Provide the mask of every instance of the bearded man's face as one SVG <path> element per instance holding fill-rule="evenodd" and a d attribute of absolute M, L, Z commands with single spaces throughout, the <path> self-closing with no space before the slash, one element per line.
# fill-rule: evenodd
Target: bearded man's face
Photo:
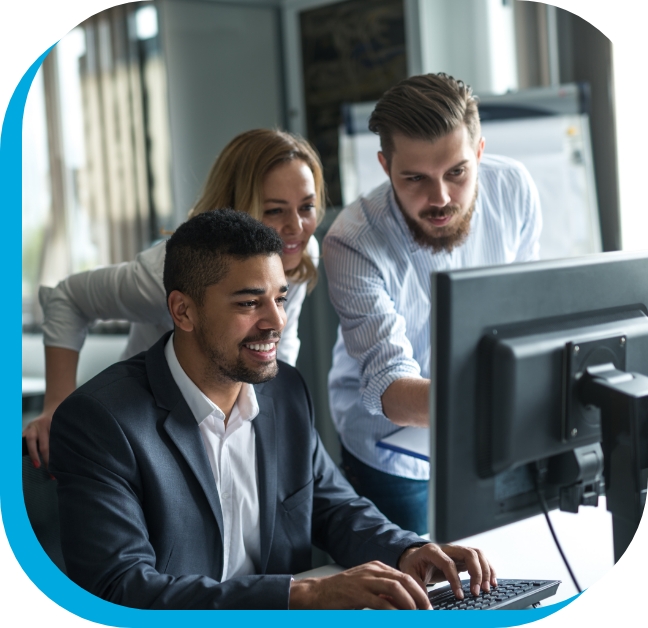
<path fill-rule="evenodd" d="M 468 235 L 477 196 L 477 173 L 484 147 L 483 137 L 475 147 L 464 124 L 436 141 L 409 138 L 402 135 L 393 135 L 393 149 L 389 163 L 383 153 L 379 153 L 379 158 L 392 183 L 397 203 L 414 238 L 420 244 L 431 248 L 435 251 L 450 250 L 464 242 Z"/>

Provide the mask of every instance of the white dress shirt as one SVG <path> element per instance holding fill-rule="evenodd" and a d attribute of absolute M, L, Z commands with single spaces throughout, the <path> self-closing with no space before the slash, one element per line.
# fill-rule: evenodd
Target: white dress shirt
<path fill-rule="evenodd" d="M 324 242 L 325 264 L 331 300 L 340 318 L 341 326 L 333 353 L 333 364 L 329 376 L 329 397 L 332 416 L 344 447 L 367 465 L 393 475 L 422 480 L 429 478 L 429 462 L 377 447 L 377 441 L 400 429 L 382 413 L 382 395 L 392 382 L 402 378 L 429 378 L 430 350 L 431 273 L 446 270 L 538 260 L 542 219 L 537 189 L 528 172 L 520 162 L 504 157 L 484 155 L 479 167 L 479 190 L 468 238 L 451 252 L 434 253 L 415 241 L 395 201 L 391 184 L 387 182 L 353 203 L 340 214 L 328 232 Z"/>
<path fill-rule="evenodd" d="M 220 501 L 223 518 L 224 563 L 222 581 L 238 576 L 257 574 L 260 561 L 260 520 L 255 435 L 251 421 L 260 413 L 253 385 L 243 384 L 226 426 L 224 413 L 198 388 L 181 367 L 174 350 L 172 334 L 165 346 L 165 355 L 173 378 L 197 421 L 212 470 Z"/>

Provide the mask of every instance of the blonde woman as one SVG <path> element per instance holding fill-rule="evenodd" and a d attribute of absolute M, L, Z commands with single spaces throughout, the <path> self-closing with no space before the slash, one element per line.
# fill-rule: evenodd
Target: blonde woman
<path fill-rule="evenodd" d="M 259 129 L 239 134 L 227 145 L 211 168 L 202 194 L 189 216 L 215 209 L 229 207 L 246 212 L 277 231 L 284 242 L 283 264 L 290 286 L 285 306 L 287 321 L 277 353 L 278 358 L 294 365 L 299 351 L 298 319 L 307 290 L 316 281 L 319 247 L 313 234 L 324 213 L 325 195 L 321 163 L 315 151 L 303 138 L 282 131 Z M 49 461 L 49 432 L 52 416 L 59 403 L 75 389 L 78 359 L 89 325 L 98 320 L 120 319 L 132 322 L 128 343 L 122 357 L 127 358 L 149 348 L 161 335 L 174 327 L 167 308 L 162 278 L 165 246 L 163 242 L 139 254 L 134 261 L 72 275 L 53 288 L 40 287 L 39 298 L 44 314 L 45 371 L 46 387 L 43 413 L 23 431 L 35 467 L 40 466 L 38 451 L 46 466 Z"/>

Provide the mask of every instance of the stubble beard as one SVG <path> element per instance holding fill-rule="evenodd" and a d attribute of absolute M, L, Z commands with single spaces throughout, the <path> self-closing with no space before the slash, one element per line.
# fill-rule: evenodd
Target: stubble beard
<path fill-rule="evenodd" d="M 260 384 L 275 378 L 278 372 L 278 364 L 275 360 L 265 365 L 259 365 L 258 369 L 251 368 L 245 364 L 240 354 L 236 360 L 228 362 L 221 350 L 210 341 L 205 332 L 205 324 L 201 321 L 200 329 L 196 328 L 196 339 L 202 352 L 208 357 L 208 363 L 206 377 L 211 380 L 220 381 L 241 382 L 251 384 Z M 272 340 L 281 338 L 280 332 L 270 331 L 268 333 L 252 338 L 246 338 L 241 344 L 266 342 Z"/>
<path fill-rule="evenodd" d="M 439 235 L 432 235 L 422 228 L 419 222 L 407 215 L 394 189 L 394 195 L 398 207 L 416 243 L 425 248 L 430 248 L 435 254 L 444 251 L 449 253 L 464 243 L 470 233 L 471 223 L 478 195 L 478 186 L 476 182 L 473 198 L 470 206 L 454 229 L 450 233 Z M 419 218 L 423 220 L 427 217 L 440 213 L 439 210 L 430 208 L 419 213 Z M 454 215 L 460 212 L 461 208 L 455 204 L 443 208 L 444 213 Z M 440 232 L 444 228 L 439 228 Z"/>

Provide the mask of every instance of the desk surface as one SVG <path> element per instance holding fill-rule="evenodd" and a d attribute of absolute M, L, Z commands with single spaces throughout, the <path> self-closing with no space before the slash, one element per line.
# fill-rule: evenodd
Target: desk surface
<path fill-rule="evenodd" d="M 323 577 L 333 575 L 344 570 L 340 565 L 334 564 L 329 564 L 294 575 L 295 580 L 301 580 L 305 578 L 314 577 Z"/>
<path fill-rule="evenodd" d="M 455 543 L 481 548 L 486 554 L 501 578 L 532 578 L 563 581 L 556 595 L 551 598 L 551 603 L 556 603 L 574 596 L 577 592 L 557 549 L 543 514 L 459 541 Z M 601 498 L 598 507 L 581 507 L 578 515 L 554 510 L 549 515 L 564 552 L 581 587 L 586 589 L 608 572 L 614 564 L 611 514 L 606 510 L 605 499 Z"/>
<path fill-rule="evenodd" d="M 553 604 L 566 600 L 577 593 L 553 540 L 543 514 L 494 530 L 457 541 L 456 544 L 480 548 L 484 551 L 493 565 L 499 577 L 506 578 L 561 580 L 561 584 L 556 594 L 545 601 L 544 605 Z M 578 515 L 557 511 L 550 512 L 550 517 L 559 540 L 581 587 L 588 588 L 614 566 L 612 539 L 612 529 L 611 516 L 605 508 L 605 500 L 601 499 L 598 508 L 582 507 Z M 327 565 L 296 575 L 296 579 L 327 576 L 343 571 L 339 565 Z"/>

